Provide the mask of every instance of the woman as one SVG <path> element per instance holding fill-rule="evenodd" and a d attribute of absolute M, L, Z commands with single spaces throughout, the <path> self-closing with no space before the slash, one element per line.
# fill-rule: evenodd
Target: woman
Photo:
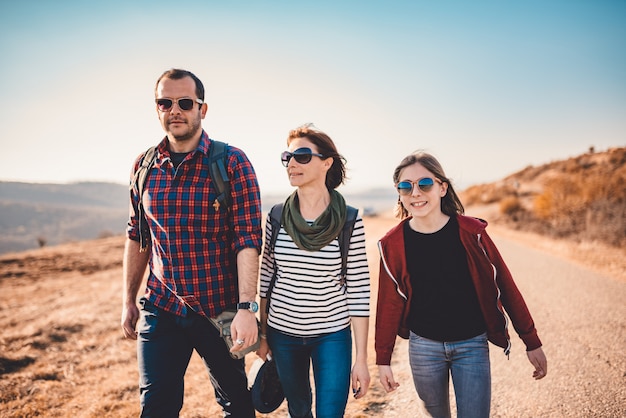
<path fill-rule="evenodd" d="M 261 272 L 261 319 L 262 341 L 257 354 L 264 359 L 270 352 L 275 362 L 292 418 L 312 417 L 312 395 L 309 363 L 314 367 L 316 417 L 343 417 L 351 385 L 356 399 L 364 396 L 368 389 L 370 379 L 367 363 L 367 348 L 370 286 L 363 223 L 360 217 L 356 218 L 349 246 L 345 283 L 341 278 L 341 257 L 337 238 L 345 222 L 347 210 L 343 196 L 334 189 L 345 181 L 345 168 L 343 160 L 330 137 L 308 124 L 290 132 L 287 140 L 288 150 L 281 155 L 291 185 L 298 189 L 284 201 L 280 230 L 273 230 L 269 215 L 266 225 L 266 237 Z M 351 369 L 352 346 L 351 325 L 354 333 L 356 359 Z M 269 245 L 271 234 L 279 234 L 272 249 Z"/>
<path fill-rule="evenodd" d="M 428 153 L 418 152 L 405 157 L 394 171 L 393 180 L 399 195 L 396 214 L 402 221 L 380 240 L 379 247 L 381 257 L 375 340 L 376 358 L 381 383 L 388 393 L 400 386 L 395 380 L 390 366 L 396 335 L 409 339 L 409 360 L 416 389 L 430 417 L 450 417 L 449 390 L 449 374 L 454 382 L 458 417 L 488 417 L 490 412 L 491 382 L 488 341 L 503 348 L 508 356 L 510 346 L 505 309 L 515 329 L 526 346 L 528 359 L 535 368 L 533 378 L 540 379 L 546 376 L 547 362 L 530 313 L 507 267 L 485 229 L 487 225 L 485 221 L 464 216 L 464 207 L 438 161 Z"/>

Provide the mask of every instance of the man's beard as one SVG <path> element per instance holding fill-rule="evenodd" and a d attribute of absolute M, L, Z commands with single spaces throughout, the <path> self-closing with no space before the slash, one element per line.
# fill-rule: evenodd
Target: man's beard
<path fill-rule="evenodd" d="M 200 120 L 193 120 L 192 122 L 187 121 L 186 126 L 190 127 L 187 132 L 183 134 L 177 135 L 172 132 L 169 128 L 169 123 L 168 125 L 168 129 L 171 134 L 176 141 L 180 142 L 184 142 L 193 138 L 198 132 L 201 128 Z"/>

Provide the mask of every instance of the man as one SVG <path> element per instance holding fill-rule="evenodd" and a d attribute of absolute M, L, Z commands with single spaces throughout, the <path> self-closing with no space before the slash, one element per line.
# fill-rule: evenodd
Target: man
<path fill-rule="evenodd" d="M 259 258 L 262 240 L 260 194 L 254 169 L 244 153 L 235 147 L 228 147 L 228 172 L 230 180 L 232 202 L 228 208 L 214 204 L 217 190 L 209 174 L 208 154 L 213 142 L 200 125 L 207 112 L 202 82 L 193 74 L 184 70 L 174 69 L 164 72 L 157 82 L 155 92 L 157 114 L 167 136 L 158 145 L 155 162 L 147 177 L 142 198 L 143 208 L 149 229 L 149 245 L 144 252 L 141 247 L 138 193 L 136 189 L 131 190 L 130 210 L 123 264 L 124 288 L 122 318 L 124 337 L 137 340 L 142 417 L 177 417 L 183 404 L 185 372 L 194 348 L 207 365 L 218 402 L 228 417 L 255 417 L 247 382 L 243 360 L 232 359 L 218 331 L 207 319 L 229 308 L 239 308 L 231 326 L 232 337 L 237 343 L 231 351 L 241 350 L 255 343 L 257 338 L 257 324 L 254 311 L 257 286 Z M 137 304 L 137 295 L 149 263 L 149 270 L 145 294 L 140 298 L 141 311 Z M 135 162 L 131 179 L 141 163 L 143 153 Z"/>

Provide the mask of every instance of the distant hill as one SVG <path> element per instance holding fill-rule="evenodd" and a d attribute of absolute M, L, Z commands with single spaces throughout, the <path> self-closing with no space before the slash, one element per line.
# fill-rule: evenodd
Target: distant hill
<path fill-rule="evenodd" d="M 81 182 L 66 184 L 47 184 L 12 182 L 0 182 L 0 200 L 5 201 L 28 203 L 34 203 L 46 205 L 57 205 L 77 207 L 127 208 L 128 186 L 114 183 L 90 182 Z"/>
<path fill-rule="evenodd" d="M 496 182 L 472 186 L 460 193 L 466 208 L 482 206 L 490 208 L 488 221 L 549 236 L 576 240 L 599 241 L 614 246 L 626 246 L 626 147 L 609 149 L 603 152 L 589 152 L 579 156 L 538 166 L 529 166 Z M 15 252 L 46 246 L 123 234 L 128 217 L 128 189 L 126 185 L 110 183 L 84 182 L 68 184 L 37 184 L 0 181 L 0 253 Z M 392 187 L 344 195 L 348 203 L 362 209 L 366 215 L 388 212 L 393 208 L 397 197 Z M 283 201 L 287 194 L 262 195 L 264 211 L 268 211 L 272 204 Z"/>
<path fill-rule="evenodd" d="M 0 253 L 15 252 L 43 246 L 123 234 L 128 214 L 128 186 L 110 183 L 83 182 L 68 184 L 39 184 L 12 182 L 0 182 Z"/>
<path fill-rule="evenodd" d="M 592 149 L 587 153 L 561 161 L 556 161 L 536 167 L 530 166 L 497 182 L 472 186 L 461 193 L 463 201 L 467 206 L 478 205 L 490 205 L 496 208 L 494 220 L 511 228 L 534 232 L 553 237 L 588 242 L 598 241 L 617 247 L 626 248 L 626 147 L 620 147 L 597 153 Z"/>
<path fill-rule="evenodd" d="M 129 194 L 127 186 L 113 183 L 85 182 L 65 184 L 46 184 L 11 182 L 0 182 L 0 249 L 0 253 L 17 252 L 40 247 L 123 234 L 127 223 Z M 388 190 L 375 190 L 347 195 L 348 203 L 363 209 L 372 214 L 393 207 L 394 193 L 392 188 Z M 263 195 L 263 210 L 268 211 L 272 204 L 284 201 L 286 194 Z"/>

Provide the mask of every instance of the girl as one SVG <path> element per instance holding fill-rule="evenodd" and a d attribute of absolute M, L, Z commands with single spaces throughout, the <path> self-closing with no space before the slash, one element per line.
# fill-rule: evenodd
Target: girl
<path fill-rule="evenodd" d="M 388 393 L 398 388 L 390 366 L 396 335 L 409 339 L 409 358 L 415 387 L 430 417 L 450 417 L 449 390 L 449 375 L 453 377 L 458 417 L 488 417 L 490 412 L 491 383 L 488 341 L 503 348 L 508 356 L 510 345 L 505 308 L 515 329 L 526 346 L 528 358 L 535 369 L 533 376 L 537 380 L 546 376 L 547 362 L 530 313 L 507 267 L 485 229 L 487 225 L 485 221 L 465 216 L 462 204 L 438 161 L 428 153 L 418 152 L 405 157 L 393 173 L 393 180 L 399 195 L 395 215 L 403 220 L 379 241 L 379 250 L 381 255 L 375 341 L 376 357 L 381 383 Z"/>

